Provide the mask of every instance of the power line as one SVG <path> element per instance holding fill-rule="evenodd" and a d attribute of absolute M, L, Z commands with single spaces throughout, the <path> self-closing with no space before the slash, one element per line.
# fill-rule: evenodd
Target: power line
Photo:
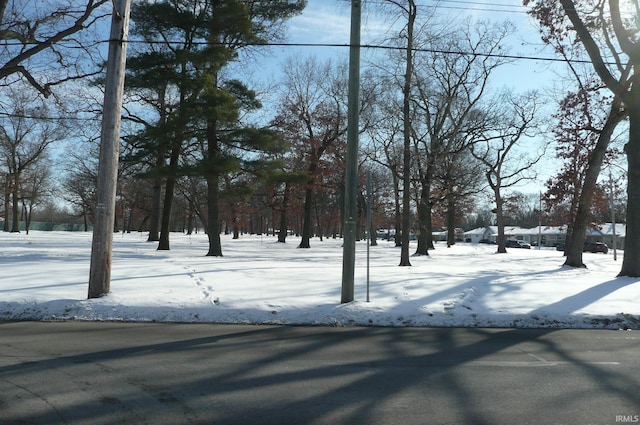
<path fill-rule="evenodd" d="M 30 119 L 46 121 L 101 121 L 101 117 L 92 117 L 70 116 L 44 116 L 24 114 L 9 113 L 1 112 L 0 110 L 0 119 L 6 118 L 7 119 Z"/>
<path fill-rule="evenodd" d="M 515 60 L 527 60 L 551 62 L 576 63 L 576 64 L 585 63 L 592 63 L 587 59 L 568 59 L 552 57 L 535 56 L 516 54 L 504 54 L 462 51 L 447 50 L 426 48 L 413 48 L 414 52 L 432 53 L 458 55 L 508 59 Z M 281 43 L 267 42 L 262 43 L 247 43 L 242 46 L 265 47 L 297 47 L 320 48 L 326 47 L 331 48 L 350 48 L 351 44 L 341 43 L 297 43 L 285 42 Z M 361 44 L 357 46 L 363 49 L 394 50 L 403 50 L 406 48 L 399 46 L 393 46 L 378 44 Z M 168 43 L 166 41 L 150 42 L 142 40 L 129 40 L 128 43 L 139 43 L 162 44 Z M 212 43 L 204 41 L 192 43 L 194 45 L 224 45 L 221 43 Z M 612 62 L 607 62 L 608 65 L 616 65 Z"/>
<path fill-rule="evenodd" d="M 551 62 L 592 63 L 587 59 L 571 59 L 569 60 L 562 58 L 525 55 L 521 54 L 505 54 L 459 51 L 424 48 L 413 48 L 415 52 L 446 54 L 498 58 L 516 60 L 527 60 Z M 307 43 L 285 42 L 280 43 L 270 42 L 253 42 L 249 43 L 243 43 L 240 47 L 296 47 L 319 48 L 350 48 L 352 45 L 345 43 Z M 181 41 L 170 41 L 172 40 L 153 41 L 138 39 L 124 40 L 125 43 L 134 44 L 171 44 L 178 45 L 184 43 Z M 382 44 L 360 44 L 358 47 L 365 49 L 392 50 L 404 50 L 404 47 L 384 45 Z M 193 46 L 224 46 L 224 43 L 217 43 L 205 41 L 195 42 L 189 44 Z M 94 42 L 97 44 L 107 44 L 112 41 L 116 41 L 120 42 L 122 40 L 102 40 Z M 15 45 L 24 45 L 21 43 L 15 43 Z M 77 46 L 69 48 L 82 48 Z M 615 63 L 607 63 L 610 65 L 615 65 Z"/>
<path fill-rule="evenodd" d="M 458 55 L 508 59 L 519 60 L 527 60 L 553 62 L 592 63 L 587 59 L 582 60 L 578 59 L 573 59 L 569 60 L 561 58 L 546 57 L 540 56 L 516 55 L 489 53 L 459 51 L 425 48 L 413 48 L 414 52 L 432 53 Z M 326 47 L 347 48 L 351 47 L 349 44 L 327 43 L 254 43 L 254 46 L 294 47 Z M 405 48 L 400 46 L 377 45 L 371 44 L 362 44 L 358 47 L 365 49 L 396 50 L 405 50 Z M 613 66 L 614 63 L 607 63 Z"/>
<path fill-rule="evenodd" d="M 417 7 L 432 9 L 444 9 L 487 12 L 494 12 L 526 14 L 527 12 L 527 7 L 521 4 L 488 3 L 468 0 L 441 0 L 435 3 L 437 4 L 416 3 Z M 370 4 L 387 5 L 390 3 L 380 0 L 372 0 L 367 2 Z"/>
<path fill-rule="evenodd" d="M 512 7 L 516 8 L 527 9 L 528 8 L 520 3 L 513 4 L 497 3 L 491 3 L 475 1 L 465 0 L 440 0 L 439 3 L 448 3 L 463 4 L 467 4 L 479 6 L 505 7 Z"/>
<path fill-rule="evenodd" d="M 527 12 L 526 7 L 522 5 L 509 5 L 497 3 L 484 3 L 472 1 L 456 0 L 442 0 L 436 4 L 417 4 L 419 6 L 431 9 L 446 9 L 470 11 L 493 12 L 526 14 Z M 441 3 L 448 3 L 455 4 L 455 6 L 442 5 Z"/>

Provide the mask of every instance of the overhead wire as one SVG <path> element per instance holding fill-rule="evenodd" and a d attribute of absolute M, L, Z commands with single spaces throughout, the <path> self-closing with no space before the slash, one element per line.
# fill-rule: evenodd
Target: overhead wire
<path fill-rule="evenodd" d="M 416 6 L 431 8 L 440 8 L 489 12 L 514 13 L 527 13 L 528 8 L 520 3 L 509 3 L 485 2 L 474 0 L 439 0 L 431 4 L 418 2 Z M 533 56 L 520 54 L 515 55 L 503 54 L 485 54 L 478 52 L 445 51 L 426 48 L 413 49 L 418 52 L 467 55 L 500 58 L 515 60 L 529 60 L 551 62 L 567 62 L 565 58 Z M 349 44 L 331 43 L 298 43 L 294 42 L 276 43 L 264 42 L 266 43 L 247 43 L 242 46 L 289 47 L 306 47 L 313 48 L 332 47 L 336 48 L 345 47 L 353 47 Z M 130 39 L 123 41 L 132 44 L 166 44 L 180 44 L 179 40 L 175 42 L 165 40 L 156 42 L 145 40 Z M 366 49 L 397 50 L 402 49 L 398 47 L 379 44 L 362 44 L 357 46 Z M 25 46 L 20 42 L 0 42 L 0 45 L 11 46 Z M 383 0 L 366 0 L 367 4 L 389 4 Z M 94 44 L 104 44 L 116 41 L 121 42 L 121 40 L 96 40 Z M 217 43 L 204 41 L 191 43 L 195 45 L 216 45 Z M 572 63 L 587 63 L 591 61 L 576 59 L 567 61 Z M 81 49 L 85 47 L 76 45 L 66 46 L 59 44 L 64 47 L 74 49 Z M 450 4 L 455 6 L 447 6 Z M 502 9 L 495 9 L 497 7 Z"/>
<path fill-rule="evenodd" d="M 526 14 L 528 8 L 521 4 L 510 4 L 491 2 L 485 2 L 469 0 L 438 0 L 436 4 L 416 3 L 418 7 L 435 8 L 487 12 L 493 12 Z M 580 64 L 591 63 L 589 59 L 568 59 L 556 57 L 551 57 L 515 54 L 471 52 L 423 48 L 414 48 L 414 52 L 446 54 L 505 59 L 510 60 L 529 60 L 545 62 L 566 62 Z M 295 47 L 322 48 L 351 48 L 349 43 L 307 43 L 285 42 L 277 43 L 271 42 L 257 43 L 245 43 L 243 46 L 264 47 Z M 107 44 L 114 41 L 132 44 L 180 44 L 179 40 L 175 42 L 165 40 L 156 42 L 138 39 L 130 39 L 126 40 L 95 40 L 92 44 Z M 396 50 L 404 50 L 403 47 L 378 44 L 361 44 L 357 46 L 363 49 Z M 10 42 L 6 41 L 0 45 L 9 46 L 25 46 L 23 42 Z M 224 45 L 224 43 L 215 43 L 203 41 L 191 43 L 195 45 Z M 64 43 L 58 43 L 60 46 L 73 49 L 79 49 L 86 48 L 77 44 L 64 46 Z M 368 4 L 389 4 L 383 0 L 367 0 Z M 0 114 L 6 117 L 10 114 Z M 614 65 L 610 61 L 607 65 Z M 79 120 L 92 118 L 78 118 Z M 75 119 L 70 117 L 66 119 Z"/>
<path fill-rule="evenodd" d="M 417 2 L 416 6 L 421 8 L 438 9 L 447 9 L 472 11 L 491 12 L 499 12 L 525 14 L 527 13 L 527 7 L 521 4 L 509 4 L 468 0 L 440 0 L 430 4 Z M 365 3 L 372 4 L 383 5 L 389 3 L 382 0 L 369 0 Z"/>
<path fill-rule="evenodd" d="M 298 47 L 321 48 L 325 47 L 338 48 L 342 48 L 357 47 L 365 49 L 396 50 L 404 50 L 404 47 L 379 44 L 361 44 L 354 46 L 348 43 L 308 43 L 286 42 L 250 42 L 248 43 L 243 43 L 241 47 Z M 414 52 L 451 54 L 510 59 L 519 60 L 529 60 L 555 62 L 589 63 L 589 60 L 568 60 L 564 58 L 523 55 L 515 55 L 475 52 L 453 51 L 425 48 L 413 48 Z M 108 44 L 112 42 L 121 42 L 131 44 L 181 44 L 183 41 L 174 41 L 168 40 L 154 41 L 138 39 L 118 40 L 106 39 L 92 42 L 95 44 Z M 206 41 L 192 41 L 189 45 L 196 46 L 224 46 L 226 43 L 221 43 Z M 17 42 L 13 43 L 0 43 L 0 45 L 11 46 L 24 46 L 24 43 Z M 62 43 L 58 43 L 58 45 L 69 48 L 81 48 L 76 45 L 72 46 L 66 46 Z M 38 44 L 34 42 L 29 44 Z"/>

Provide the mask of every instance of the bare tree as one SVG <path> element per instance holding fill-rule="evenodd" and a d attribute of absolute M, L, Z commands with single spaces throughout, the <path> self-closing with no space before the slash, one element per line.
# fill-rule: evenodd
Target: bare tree
<path fill-rule="evenodd" d="M 570 36 L 570 32 L 556 30 L 555 26 L 544 24 L 540 29 L 542 39 L 566 60 L 570 82 L 578 87 L 567 93 L 560 103 L 555 117 L 558 122 L 553 131 L 558 142 L 557 157 L 565 162 L 557 176 L 547 182 L 547 191 L 545 195 L 545 203 L 549 206 L 568 201 L 570 205 L 568 220 L 569 224 L 565 249 L 566 259 L 564 265 L 575 267 L 586 267 L 582 258 L 587 227 L 592 219 L 592 209 L 597 191 L 597 182 L 605 156 L 612 153 L 618 154 L 617 150 L 608 150 L 615 129 L 627 116 L 627 112 L 619 96 L 611 96 L 606 87 L 599 79 L 593 67 L 574 61 L 585 56 L 585 49 L 582 43 L 574 43 Z M 530 12 L 543 22 L 553 15 L 542 12 L 535 6 Z M 626 80 L 631 70 L 630 64 L 626 64 L 626 68 L 620 68 L 622 80 Z M 597 8 L 602 12 L 604 4 L 602 1 Z M 601 16 L 599 20 L 601 25 L 606 22 Z M 608 105 L 608 114 L 603 105 Z"/>
<path fill-rule="evenodd" d="M 9 88 L 10 96 L 6 103 L 0 105 L 0 157 L 4 164 L 7 171 L 7 188 L 11 196 L 12 210 L 12 223 L 11 232 L 19 232 L 19 216 L 23 174 L 36 165 L 45 155 L 50 145 L 63 139 L 67 136 L 65 121 L 61 117 L 56 120 L 50 119 L 49 105 L 38 96 L 26 91 L 20 91 L 16 88 Z"/>
<path fill-rule="evenodd" d="M 601 105 L 608 103 L 607 96 L 602 96 L 598 89 L 581 86 L 577 92 L 568 94 L 560 105 L 557 124 L 554 130 L 558 144 L 557 155 L 565 161 L 562 169 L 557 177 L 548 181 L 545 203 L 551 205 L 569 201 L 569 225 L 565 250 L 566 259 L 564 265 L 575 267 L 586 267 L 582 258 L 584 242 L 587 228 L 593 218 L 592 209 L 597 192 L 597 181 L 604 159 L 620 154 L 618 150 L 609 148 L 616 127 L 626 116 L 626 111 L 618 98 L 614 99 L 609 108 L 609 112 L 604 111 Z"/>
<path fill-rule="evenodd" d="M 400 72 L 403 78 L 397 83 L 401 86 L 402 96 L 401 108 L 402 114 L 402 163 L 401 167 L 402 187 L 401 245 L 401 256 L 399 266 L 411 266 L 409 251 L 411 220 L 411 188 L 412 134 L 411 128 L 412 122 L 411 104 L 412 84 L 414 73 L 414 64 L 416 40 L 415 38 L 418 14 L 417 3 L 413 0 L 386 0 L 383 4 L 383 10 L 390 10 L 394 16 L 401 16 L 403 23 L 395 39 L 399 52 L 397 60 L 398 67 L 404 69 Z M 396 232 L 401 231 L 397 227 Z"/>
<path fill-rule="evenodd" d="M 314 195 L 321 183 L 321 177 L 325 158 L 335 150 L 337 144 L 344 140 L 347 131 L 346 118 L 346 69 L 342 66 L 336 66 L 330 61 L 320 64 L 316 58 L 308 58 L 303 61 L 289 60 L 285 66 L 285 82 L 286 92 L 283 97 L 278 115 L 274 121 L 274 127 L 279 129 L 292 148 L 292 152 L 300 159 L 301 172 L 305 172 L 307 179 L 304 191 L 304 209 L 301 248 L 309 248 L 312 235 L 312 208 L 314 204 Z"/>
<path fill-rule="evenodd" d="M 411 266 L 409 255 L 410 225 L 410 213 L 411 197 L 410 193 L 411 179 L 410 169 L 411 167 L 411 93 L 413 72 L 414 52 L 414 32 L 417 13 L 417 7 L 415 1 L 411 0 L 407 0 L 406 6 L 402 6 L 403 12 L 407 14 L 405 64 L 405 76 L 403 88 L 403 167 L 402 230 L 402 240 L 400 266 Z"/>
<path fill-rule="evenodd" d="M 89 222 L 91 221 L 96 201 L 97 173 L 97 163 L 89 163 L 78 157 L 71 170 L 62 182 L 63 198 L 71 207 L 71 213 L 76 217 L 81 217 L 84 225 L 84 231 L 89 231 Z"/>
<path fill-rule="evenodd" d="M 434 173 L 434 190 L 431 196 L 436 208 L 440 209 L 443 213 L 445 225 L 447 229 L 447 247 L 454 245 L 456 241 L 456 223 L 461 219 L 463 214 L 473 206 L 473 199 L 487 186 L 484 182 L 480 163 L 472 157 L 468 149 L 457 152 L 453 152 L 442 159 Z"/>
<path fill-rule="evenodd" d="M 28 235 L 30 228 L 33 214 L 38 205 L 42 204 L 51 197 L 52 191 L 51 166 L 45 158 L 41 158 L 33 164 L 35 165 L 29 168 L 24 174 L 22 178 L 22 195 L 21 197 L 22 211 L 25 223 L 25 231 Z"/>
<path fill-rule="evenodd" d="M 544 156 L 544 148 L 533 154 L 527 154 L 517 148 L 523 139 L 532 137 L 536 135 L 537 127 L 536 120 L 540 105 L 537 96 L 533 91 L 517 97 L 507 93 L 497 105 L 496 109 L 486 111 L 476 117 L 480 121 L 485 121 L 485 131 L 478 135 L 478 139 L 471 147 L 471 154 L 486 166 L 485 176 L 493 194 L 496 206 L 495 210 L 498 229 L 498 253 L 506 253 L 504 237 L 504 198 L 503 189 L 515 186 L 525 180 L 535 178 L 533 167 Z"/>
<path fill-rule="evenodd" d="M 415 111 L 413 130 L 416 144 L 418 181 L 420 186 L 420 195 L 418 203 L 418 213 L 420 232 L 416 254 L 426 255 L 428 249 L 433 248 L 431 219 L 432 202 L 431 193 L 435 173 L 439 166 L 447 161 L 448 156 L 455 158 L 474 141 L 468 135 L 475 131 L 474 127 L 478 125 L 473 116 L 478 106 L 487 95 L 490 79 L 497 68 L 506 63 L 507 59 L 501 57 L 504 41 L 513 31 L 513 26 L 508 22 L 496 24 L 466 22 L 459 26 L 429 37 L 431 47 L 434 51 L 421 52 L 416 58 L 415 94 L 412 101 Z"/>
<path fill-rule="evenodd" d="M 101 6 L 111 1 L 107 0 L 89 0 L 82 2 L 71 0 L 44 1 L 38 0 L 1 0 L 0 5 L 0 38 L 3 42 L 0 48 L 0 54 L 4 59 L 0 66 L 0 84 L 6 87 L 14 84 L 16 80 L 22 79 L 46 98 L 51 95 L 53 87 L 63 83 L 85 77 L 96 73 L 96 63 L 100 64 L 98 45 L 100 40 L 88 38 L 89 32 L 95 23 L 108 15 L 109 10 L 101 10 Z"/>
<path fill-rule="evenodd" d="M 639 81 L 640 51 L 637 37 L 638 21 L 623 19 L 619 0 L 603 0 L 596 2 L 580 0 L 525 0 L 523 4 L 532 6 L 532 12 L 542 25 L 554 33 L 567 35 L 572 43 L 581 43 L 586 51 L 598 76 L 615 97 L 619 98 L 629 114 L 629 138 L 624 150 L 627 156 L 628 181 L 627 190 L 627 217 L 623 264 L 619 276 L 640 277 L 640 100 L 640 87 Z"/>
<path fill-rule="evenodd" d="M 383 78 L 379 85 L 381 91 L 370 112 L 370 118 L 371 124 L 366 131 L 369 144 L 364 147 L 365 154 L 368 159 L 388 169 L 391 179 L 392 186 L 391 190 L 394 210 L 393 219 L 393 226 L 395 230 L 394 240 L 397 247 L 401 247 L 401 236 L 400 231 L 402 223 L 401 206 L 402 153 L 402 137 L 403 125 L 402 120 L 398 113 L 401 101 L 393 94 L 394 86 L 388 80 Z"/>

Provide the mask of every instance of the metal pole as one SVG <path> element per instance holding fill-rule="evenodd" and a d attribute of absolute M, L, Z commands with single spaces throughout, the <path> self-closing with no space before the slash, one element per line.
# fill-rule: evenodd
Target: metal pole
<path fill-rule="evenodd" d="M 542 249 L 541 248 L 541 243 L 542 237 L 541 238 L 542 229 L 541 223 L 542 211 L 542 195 L 540 191 L 539 198 L 539 224 L 538 229 L 539 227 L 538 236 L 538 250 Z"/>
<path fill-rule="evenodd" d="M 106 295 L 110 290 L 111 258 L 115 216 L 115 205 L 121 116 L 126 60 L 126 44 L 129 22 L 130 0 L 113 0 L 114 7 L 112 15 L 104 98 L 97 189 L 97 203 L 95 211 L 88 294 L 88 298 L 96 298 Z"/>
<path fill-rule="evenodd" d="M 371 173 L 369 170 L 367 173 L 366 191 L 367 189 L 367 237 L 367 267 L 366 290 L 366 302 L 370 302 L 370 248 L 372 237 L 371 233 L 372 233 L 371 203 L 372 199 L 371 188 Z"/>
<path fill-rule="evenodd" d="M 355 249 L 357 226 L 356 222 L 357 214 L 357 191 L 359 111 L 360 46 L 361 0 L 351 0 L 351 27 L 348 95 L 348 108 L 347 117 L 348 121 L 345 184 L 345 210 L 344 233 L 342 286 L 341 303 L 347 303 L 354 300 Z"/>
<path fill-rule="evenodd" d="M 613 254 L 614 261 L 617 261 L 617 250 L 616 229 L 615 214 L 614 205 L 613 184 L 611 172 L 611 167 L 609 167 L 609 173 L 610 203 L 611 207 L 612 227 Z"/>

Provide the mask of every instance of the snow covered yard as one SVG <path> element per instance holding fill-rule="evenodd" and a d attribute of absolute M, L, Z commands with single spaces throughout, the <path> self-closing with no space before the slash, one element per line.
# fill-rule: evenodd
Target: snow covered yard
<path fill-rule="evenodd" d="M 206 235 L 171 234 L 171 251 L 156 251 L 156 244 L 146 242 L 146 233 L 114 234 L 111 294 L 100 299 L 86 300 L 92 233 L 48 232 L 33 231 L 28 234 L 0 233 L 0 320 L 93 320 L 289 324 L 309 325 L 541 327 L 640 329 L 640 279 L 616 278 L 622 258 L 621 252 L 616 263 L 611 255 L 584 253 L 587 269 L 564 268 L 562 253 L 549 249 L 510 249 L 508 254 L 496 254 L 493 245 L 459 244 L 451 248 L 439 243 L 429 257 L 411 257 L 412 267 L 398 267 L 400 252 L 391 242 L 382 241 L 370 250 L 370 302 L 366 302 L 366 243 L 358 242 L 356 265 L 356 302 L 340 304 L 342 265 L 341 240 L 312 240 L 310 249 L 297 249 L 298 239 L 290 236 L 285 244 L 279 244 L 274 237 L 244 235 L 238 241 L 223 235 L 223 258 L 206 257 L 208 243 Z"/>

